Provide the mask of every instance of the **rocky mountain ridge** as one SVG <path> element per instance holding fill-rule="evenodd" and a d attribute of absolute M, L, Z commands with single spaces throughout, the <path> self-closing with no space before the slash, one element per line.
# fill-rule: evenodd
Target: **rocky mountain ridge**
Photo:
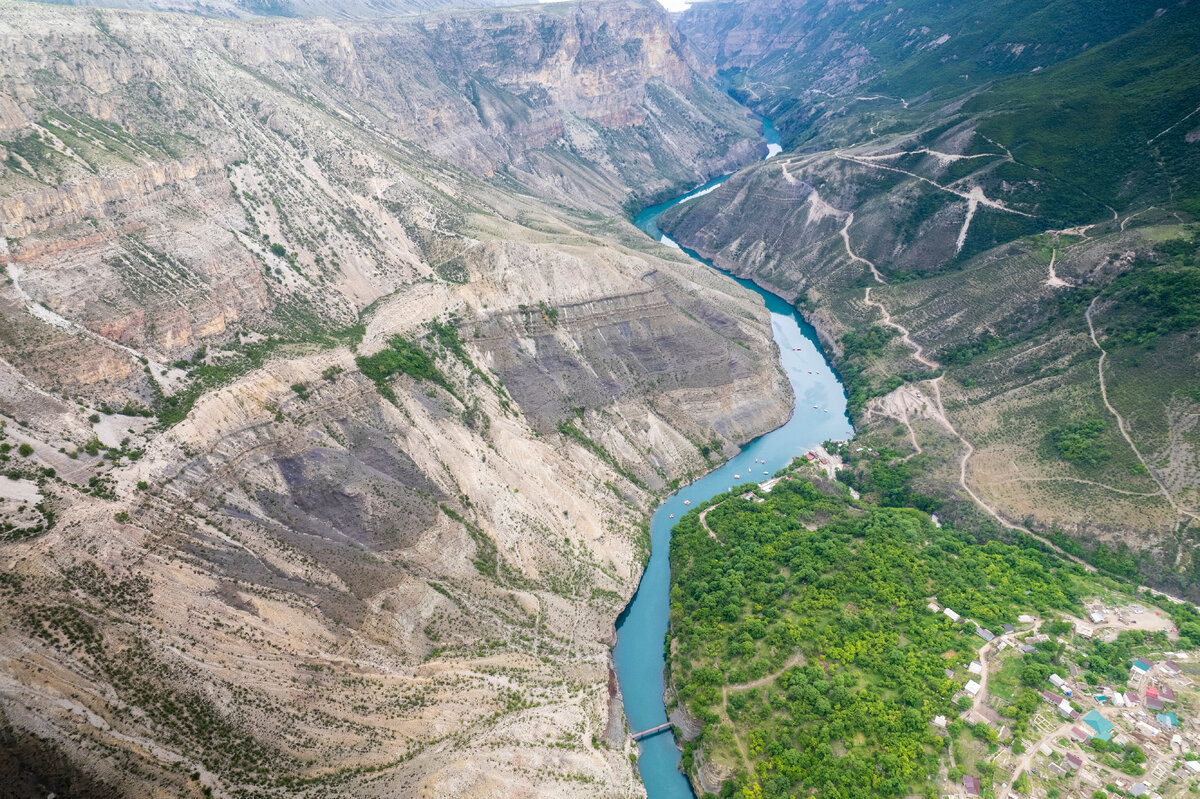
<path fill-rule="evenodd" d="M 616 214 L 629 197 L 708 177 L 756 156 L 756 131 L 652 6 L 622 3 L 442 15 L 367 25 L 311 20 L 244 22 L 8 3 L 0 7 L 0 238 L 7 281 L 0 287 L 0 411 L 3 415 L 0 678 L 3 683 L 0 782 L 28 795 L 151 796 L 640 795 L 608 662 L 613 619 L 633 591 L 646 552 L 645 517 L 659 494 L 787 417 L 790 403 L 760 299 L 645 237 Z M 500 49 L 519 46 L 525 69 L 514 69 Z"/>

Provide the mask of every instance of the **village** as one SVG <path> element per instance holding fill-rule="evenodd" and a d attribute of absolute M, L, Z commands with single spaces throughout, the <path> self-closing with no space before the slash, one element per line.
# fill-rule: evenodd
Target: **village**
<path fill-rule="evenodd" d="M 1097 599 L 1086 604 L 1087 619 L 1062 614 L 1048 620 L 1025 614 L 991 631 L 931 599 L 927 608 L 973 630 L 984 644 L 965 669 L 946 669 L 948 679 L 962 680 L 956 720 L 940 715 L 931 720 L 936 733 L 951 739 L 950 762 L 943 785 L 943 796 L 1039 799 L 1128 796 L 1168 799 L 1200 792 L 1200 691 L 1197 687 L 1200 669 L 1195 653 L 1164 651 L 1156 659 L 1133 657 L 1123 664 L 1128 676 L 1121 684 L 1090 684 L 1083 678 L 1088 666 L 1086 649 L 1091 641 L 1113 643 L 1124 630 L 1151 633 L 1169 645 L 1179 639 L 1173 623 L 1163 611 L 1137 604 L 1107 605 Z M 999 712 L 1012 702 L 1032 657 L 1055 639 L 1064 668 L 1051 672 L 1039 688 L 1037 705 L 1019 743 L 1013 739 L 1011 718 Z M 974 734 L 953 734 L 966 728 Z"/>

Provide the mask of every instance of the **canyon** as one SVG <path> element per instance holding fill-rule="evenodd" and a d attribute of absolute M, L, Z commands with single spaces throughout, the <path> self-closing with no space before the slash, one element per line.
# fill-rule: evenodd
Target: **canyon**
<path fill-rule="evenodd" d="M 21 793 L 100 796 L 641 795 L 608 660 L 614 619 L 634 590 L 648 549 L 647 517 L 657 497 L 788 418 L 791 403 L 761 299 L 621 222 L 621 208 L 737 168 L 763 152 L 757 123 L 721 91 L 657 6 L 622 2 L 443 14 L 370 23 L 299 19 L 244 22 L 7 2 L 0 9 L 0 219 L 6 280 L 0 291 L 0 410 L 5 418 L 1 780 Z"/>
<path fill-rule="evenodd" d="M 457 9 L 436 1 L 333 4 L 130 0 L 126 9 L 0 1 L 0 606 L 0 782 L 20 796 L 645 796 L 612 659 L 616 628 L 650 558 L 652 513 L 659 553 L 691 481 L 740 471 L 781 469 L 821 434 L 846 435 L 912 481 L 900 506 L 935 509 L 946 526 L 1064 554 L 1085 567 L 1196 599 L 1200 439 L 1197 333 L 1190 308 L 1200 156 L 1194 111 L 1196 4 L 1116 3 L 1094 12 L 1065 1 L 1005 0 L 990 7 L 790 0 L 700 3 L 674 18 L 650 0 Z M 794 310 L 814 326 L 806 370 L 827 372 L 810 416 L 793 374 L 806 342 L 771 329 Z M 657 228 L 721 271 L 644 235 L 630 220 L 649 206 Z M 871 491 L 868 471 L 847 452 L 826 474 Z M 723 763 L 696 772 L 707 789 L 732 775 Z M 731 172 L 685 203 L 656 204 Z M 768 148 L 758 114 L 776 123 L 783 141 Z M 848 421 L 831 399 L 845 383 Z"/>

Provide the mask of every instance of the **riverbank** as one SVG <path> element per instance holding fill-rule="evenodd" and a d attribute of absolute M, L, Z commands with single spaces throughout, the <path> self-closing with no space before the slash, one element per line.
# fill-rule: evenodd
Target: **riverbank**
<path fill-rule="evenodd" d="M 772 334 L 794 397 L 793 413 L 786 424 L 748 443 L 738 455 L 700 479 L 670 495 L 651 518 L 651 553 L 637 591 L 617 621 L 617 641 L 612 657 L 630 730 L 647 730 L 668 721 L 664 700 L 665 643 L 669 618 L 669 549 L 672 526 L 690 507 L 743 483 L 760 482 L 826 440 L 848 440 L 855 433 L 847 415 L 844 389 L 822 351 L 816 332 L 797 312 L 790 303 L 747 280 L 729 276 L 745 288 L 761 296 L 771 315 Z M 658 734 L 640 741 L 638 767 L 650 799 L 693 799 L 695 793 L 680 768 L 681 756 L 673 736 Z M 660 242 L 678 247 L 657 228 L 656 219 L 667 209 L 712 190 L 730 176 L 722 176 L 671 201 L 647 208 L 634 220 L 638 227 Z M 679 248 L 702 264 L 713 266 L 693 252 Z M 767 124 L 772 139 L 777 146 L 779 138 Z M 768 158 L 779 150 L 768 146 Z"/>

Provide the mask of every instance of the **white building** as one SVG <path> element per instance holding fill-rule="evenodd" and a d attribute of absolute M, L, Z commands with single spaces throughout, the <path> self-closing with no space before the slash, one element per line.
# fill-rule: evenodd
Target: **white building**
<path fill-rule="evenodd" d="M 982 663 L 973 660 L 968 666 L 968 670 L 971 674 L 982 675 Z"/>
<path fill-rule="evenodd" d="M 972 680 L 968 680 L 963 689 L 972 697 L 976 696 L 981 688 L 981 685 Z"/>
<path fill-rule="evenodd" d="M 1059 675 L 1055 674 L 1050 674 L 1049 680 L 1055 687 L 1062 688 L 1067 684 Z"/>
<path fill-rule="evenodd" d="M 961 621 L 961 617 L 955 612 L 949 608 L 945 608 L 942 612 L 955 623 L 959 623 Z"/>

